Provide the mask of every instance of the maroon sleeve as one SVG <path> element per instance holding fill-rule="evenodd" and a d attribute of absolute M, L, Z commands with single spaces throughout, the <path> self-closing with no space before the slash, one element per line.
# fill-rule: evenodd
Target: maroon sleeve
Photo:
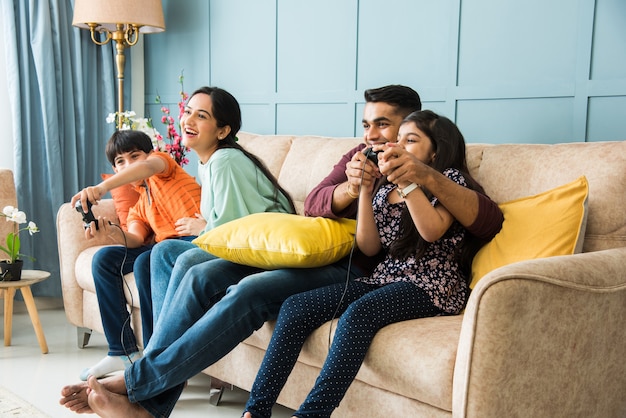
<path fill-rule="evenodd" d="M 478 214 L 475 220 L 471 225 L 467 227 L 468 231 L 479 238 L 489 241 L 501 230 L 504 219 L 502 211 L 496 203 L 484 194 L 477 192 L 479 205 Z"/>
<path fill-rule="evenodd" d="M 347 181 L 347 177 L 345 173 L 346 165 L 352 158 L 357 151 L 365 148 L 365 144 L 361 144 L 354 148 L 344 155 L 334 167 L 330 174 L 311 191 L 305 200 L 304 212 L 306 216 L 333 218 L 348 218 L 355 219 L 357 213 L 358 205 L 356 200 L 340 213 L 334 213 L 332 210 L 332 204 L 333 192 L 338 185 Z"/>

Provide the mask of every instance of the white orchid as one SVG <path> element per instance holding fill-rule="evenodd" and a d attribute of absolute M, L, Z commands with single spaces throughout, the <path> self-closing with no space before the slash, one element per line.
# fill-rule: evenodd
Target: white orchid
<path fill-rule="evenodd" d="M 4 216 L 8 222 L 15 222 L 14 231 L 8 234 L 6 240 L 6 247 L 0 245 L 0 250 L 6 253 L 10 257 L 9 261 L 13 263 L 21 257 L 26 255 L 19 253 L 21 244 L 19 237 L 19 232 L 27 230 L 31 236 L 35 233 L 39 232 L 39 229 L 34 221 L 30 221 L 27 226 L 21 229 L 17 225 L 27 223 L 26 214 L 20 210 L 10 205 L 3 208 L 1 216 Z M 30 258 L 34 260 L 33 257 L 25 256 Z"/>
<path fill-rule="evenodd" d="M 106 123 L 116 123 L 116 127 L 120 130 L 137 130 L 143 132 L 149 136 L 152 142 L 154 149 L 158 151 L 165 151 L 165 146 L 162 135 L 154 128 L 150 119 L 136 117 L 136 113 L 133 111 L 125 111 L 120 114 L 119 112 L 109 113 L 106 119 Z"/>

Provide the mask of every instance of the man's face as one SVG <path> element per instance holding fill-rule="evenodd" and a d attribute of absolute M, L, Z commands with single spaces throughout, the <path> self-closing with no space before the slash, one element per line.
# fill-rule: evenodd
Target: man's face
<path fill-rule="evenodd" d="M 400 125 L 403 119 L 401 115 L 397 114 L 395 107 L 385 102 L 367 102 L 364 108 L 362 121 L 364 132 L 364 141 L 367 145 L 382 144 L 389 142 L 396 142 Z"/>

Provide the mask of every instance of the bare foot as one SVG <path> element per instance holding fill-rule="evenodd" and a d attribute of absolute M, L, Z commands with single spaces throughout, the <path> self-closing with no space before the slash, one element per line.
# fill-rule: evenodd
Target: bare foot
<path fill-rule="evenodd" d="M 115 393 L 107 389 L 104 384 L 100 383 L 95 377 L 91 376 L 88 381 L 89 388 L 88 395 L 88 404 L 94 413 L 103 418 L 133 417 L 140 418 L 144 417 L 151 418 L 150 414 L 138 404 L 131 403 L 126 394 L 121 394 Z"/>
<path fill-rule="evenodd" d="M 89 407 L 88 400 L 88 391 L 90 390 L 86 382 L 82 382 L 75 385 L 69 385 L 62 388 L 61 393 L 62 396 L 59 403 L 72 411 L 80 414 L 85 413 L 93 413 L 93 410 Z"/>
<path fill-rule="evenodd" d="M 80 382 L 80 383 L 63 387 L 61 391 L 62 396 L 59 403 L 72 411 L 80 414 L 85 413 L 94 413 L 88 403 L 88 396 L 91 390 L 87 382 Z M 100 383 L 109 391 L 118 394 L 126 396 L 127 392 L 123 375 L 114 375 L 101 380 Z"/>
<path fill-rule="evenodd" d="M 252 418 L 252 416 L 250 412 L 245 412 L 242 418 Z"/>

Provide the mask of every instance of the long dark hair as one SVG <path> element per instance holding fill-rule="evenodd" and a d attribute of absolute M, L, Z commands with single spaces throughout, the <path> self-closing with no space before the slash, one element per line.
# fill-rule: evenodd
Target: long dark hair
<path fill-rule="evenodd" d="M 270 181 L 273 185 L 275 190 L 274 195 L 274 201 L 278 204 L 278 192 L 282 193 L 288 200 L 291 210 L 295 213 L 295 206 L 289 193 L 280 186 L 277 180 L 267 167 L 262 163 L 258 157 L 244 149 L 241 145 L 238 144 L 236 136 L 240 129 L 242 124 L 241 112 L 239 104 L 235 97 L 225 90 L 217 87 L 210 87 L 206 86 L 198 89 L 191 94 L 190 98 L 200 93 L 208 95 L 211 97 L 213 109 L 212 108 L 213 116 L 219 128 L 230 126 L 230 131 L 225 139 L 218 141 L 217 149 L 231 148 L 238 149 L 251 160 Z"/>
<path fill-rule="evenodd" d="M 401 123 L 415 123 L 416 127 L 431 139 L 433 150 L 436 154 L 430 166 L 439 172 L 443 172 L 446 168 L 454 168 L 460 171 L 466 180 L 468 188 L 484 193 L 482 186 L 469 174 L 466 159 L 466 148 L 464 138 L 458 128 L 452 121 L 429 110 L 424 110 L 411 113 Z M 405 207 L 401 215 L 400 228 L 403 232 L 400 237 L 391 244 L 389 251 L 392 256 L 399 259 L 405 259 L 413 254 L 419 258 L 424 254 L 430 244 L 420 236 L 407 207 Z M 467 232 L 464 239 L 459 248 L 457 258 L 464 272 L 468 277 L 473 257 L 484 242 Z M 423 190 L 430 200 L 433 196 L 429 191 Z M 389 182 L 384 178 L 381 184 Z"/>

